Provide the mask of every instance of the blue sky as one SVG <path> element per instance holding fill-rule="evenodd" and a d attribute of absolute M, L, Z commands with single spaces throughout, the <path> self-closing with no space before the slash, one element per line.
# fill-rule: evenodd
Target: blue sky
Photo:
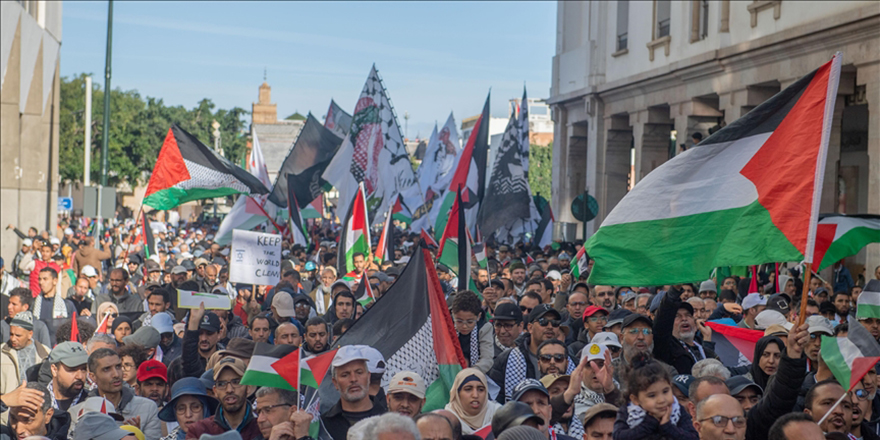
<path fill-rule="evenodd" d="M 403 126 L 403 112 L 410 112 L 409 137 L 428 136 L 436 120 L 441 126 L 452 110 L 457 120 L 480 113 L 487 91 L 492 88 L 492 116 L 507 116 L 507 99 L 521 96 L 524 82 L 532 98 L 548 97 L 555 40 L 556 2 L 410 2 L 293 2 L 114 2 L 112 86 L 163 99 L 166 104 L 192 107 L 205 96 L 224 109 L 236 106 L 248 109 L 255 100 L 266 67 L 280 119 L 294 112 L 312 112 L 321 120 L 332 97 L 351 113 L 371 66 L 375 61 Z M 61 72 L 64 77 L 90 71 L 98 84 L 103 81 L 107 11 L 107 2 L 64 2 Z"/>

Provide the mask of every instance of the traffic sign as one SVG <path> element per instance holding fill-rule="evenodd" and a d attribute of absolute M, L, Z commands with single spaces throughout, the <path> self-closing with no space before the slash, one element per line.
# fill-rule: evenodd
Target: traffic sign
<path fill-rule="evenodd" d="M 63 197 L 59 196 L 58 199 L 58 210 L 61 211 L 69 211 L 73 209 L 73 199 L 69 197 Z"/>

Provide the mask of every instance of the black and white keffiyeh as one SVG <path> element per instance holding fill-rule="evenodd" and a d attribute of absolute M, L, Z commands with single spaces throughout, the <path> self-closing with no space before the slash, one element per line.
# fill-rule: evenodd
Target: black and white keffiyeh
<path fill-rule="evenodd" d="M 572 417 L 569 423 L 569 427 L 567 431 L 566 431 L 561 423 L 557 423 L 554 427 L 555 431 L 563 433 L 567 435 L 576 439 L 582 439 L 584 435 L 585 431 L 583 425 L 577 417 Z"/>
<path fill-rule="evenodd" d="M 478 331 L 478 327 L 475 327 L 470 334 L 470 352 L 469 367 L 475 366 L 478 362 L 480 357 L 479 346 Z M 457 333 L 460 337 L 461 334 L 458 331 Z"/>
<path fill-rule="evenodd" d="M 514 388 L 521 382 L 526 379 L 527 373 L 527 361 L 521 351 L 518 347 L 512 348 L 508 357 L 505 372 L 505 376 L 504 383 L 506 400 L 511 400 Z"/>
<path fill-rule="evenodd" d="M 630 402 L 627 405 L 627 424 L 631 429 L 639 425 L 645 418 L 647 414 L 643 408 Z M 681 408 L 677 399 L 673 397 L 672 412 L 670 416 L 670 422 L 675 425 L 677 425 L 680 418 L 680 414 Z"/>
<path fill-rule="evenodd" d="M 53 299 L 53 309 L 51 318 L 68 318 L 68 312 L 63 298 L 56 293 Z M 41 318 L 42 305 L 44 297 L 41 293 L 34 301 L 34 315 L 35 319 L 40 320 Z"/>

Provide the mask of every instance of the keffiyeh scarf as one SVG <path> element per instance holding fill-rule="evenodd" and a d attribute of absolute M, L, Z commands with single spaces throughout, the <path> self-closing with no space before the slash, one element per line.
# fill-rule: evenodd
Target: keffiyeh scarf
<path fill-rule="evenodd" d="M 627 405 L 627 418 L 626 423 L 631 428 L 638 426 L 645 418 L 647 414 L 643 408 L 630 402 Z M 677 399 L 674 398 L 672 409 L 672 413 L 670 416 L 670 422 L 675 425 L 677 425 L 680 418 L 680 413 L 681 409 Z"/>
<path fill-rule="evenodd" d="M 566 431 L 561 423 L 557 423 L 557 424 L 553 426 L 554 431 L 562 433 L 572 437 L 576 439 L 582 439 L 584 435 L 585 431 L 583 425 L 577 417 L 572 417 L 569 423 L 569 427 L 567 431 Z"/>
<path fill-rule="evenodd" d="M 469 356 L 470 357 L 468 366 L 471 367 L 475 366 L 478 362 L 480 357 L 479 348 L 478 332 L 479 330 L 477 326 L 470 332 L 469 345 L 470 349 Z M 461 334 L 457 331 L 456 331 L 459 337 Z"/>
<path fill-rule="evenodd" d="M 512 393 L 515 387 L 527 377 L 527 361 L 519 348 L 520 347 L 513 347 L 510 352 L 507 361 L 505 372 L 504 387 L 507 400 L 512 400 Z"/>
<path fill-rule="evenodd" d="M 66 305 L 64 303 L 64 299 L 56 293 L 53 300 L 53 309 L 51 318 L 67 318 L 68 316 Z M 35 301 L 34 310 L 34 315 L 35 319 L 40 320 L 41 318 L 41 312 L 44 296 L 40 295 Z"/>

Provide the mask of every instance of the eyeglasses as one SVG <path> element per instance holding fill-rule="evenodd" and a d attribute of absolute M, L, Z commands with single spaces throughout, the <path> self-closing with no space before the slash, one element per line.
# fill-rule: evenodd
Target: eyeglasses
<path fill-rule="evenodd" d="M 858 400 L 863 401 L 867 399 L 869 395 L 869 393 L 864 389 L 858 389 L 852 391 L 853 396 L 855 396 Z"/>
<path fill-rule="evenodd" d="M 632 328 L 624 330 L 626 333 L 632 335 L 637 335 L 641 332 L 644 336 L 650 335 L 653 333 L 652 329 L 648 328 Z"/>
<path fill-rule="evenodd" d="M 237 388 L 241 386 L 240 381 L 240 379 L 231 379 L 233 380 L 223 381 L 219 381 L 215 382 L 215 387 L 220 388 L 218 389 L 223 389 L 227 388 L 228 384 L 233 386 L 233 388 Z"/>
<path fill-rule="evenodd" d="M 179 415 L 184 415 L 188 408 L 190 412 L 195 414 L 203 412 L 203 405 L 199 402 L 195 402 L 188 406 L 184 404 L 177 405 L 175 408 L 175 412 Z"/>
<path fill-rule="evenodd" d="M 552 320 L 545 318 L 541 318 L 537 320 L 537 322 L 540 326 L 547 326 L 548 324 L 558 328 L 560 326 L 561 322 L 560 320 Z"/>
<path fill-rule="evenodd" d="M 515 323 L 507 322 L 496 321 L 493 323 L 494 327 L 504 329 L 511 329 L 517 326 L 518 324 L 514 322 Z"/>
<path fill-rule="evenodd" d="M 455 326 L 456 325 L 461 325 L 472 326 L 476 324 L 478 320 L 472 319 L 466 320 L 454 319 Z"/>
<path fill-rule="evenodd" d="M 715 416 L 699 420 L 701 423 L 707 420 L 711 420 L 714 425 L 719 428 L 723 428 L 727 426 L 728 422 L 732 421 L 735 428 L 742 428 L 746 426 L 746 418 L 742 416 L 729 417 L 718 415 Z"/>
<path fill-rule="evenodd" d="M 529 313 L 534 309 L 532 308 L 526 307 L 521 305 L 520 308 L 520 310 L 524 313 Z"/>
<path fill-rule="evenodd" d="M 549 362 L 552 360 L 557 362 L 561 362 L 566 359 L 564 358 L 567 357 L 563 354 L 544 354 L 540 356 L 540 360 L 547 362 Z"/>
<path fill-rule="evenodd" d="M 272 405 L 261 408 L 257 408 L 253 411 L 258 418 L 261 414 L 267 414 L 267 416 L 269 412 L 275 408 L 285 406 L 289 407 L 292 405 L 284 403 L 279 403 L 281 404 Z"/>
<path fill-rule="evenodd" d="M 574 302 L 570 302 L 567 304 L 573 307 L 584 307 L 588 304 L 586 302 L 580 301 L 576 301 Z"/>
<path fill-rule="evenodd" d="M 601 322 L 607 322 L 607 317 L 603 315 L 604 316 L 592 316 L 588 317 L 589 322 L 594 322 L 592 323 Z"/>

